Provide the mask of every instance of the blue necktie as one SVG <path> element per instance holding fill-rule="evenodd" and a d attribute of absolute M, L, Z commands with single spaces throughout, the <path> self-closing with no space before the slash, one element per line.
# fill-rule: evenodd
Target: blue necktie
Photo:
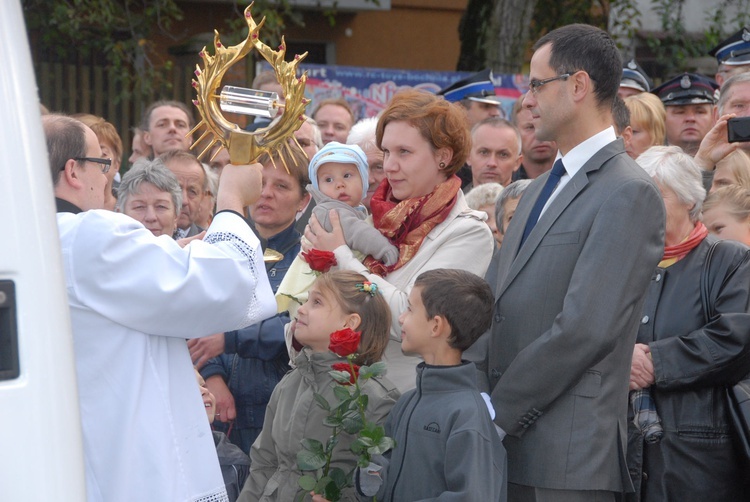
<path fill-rule="evenodd" d="M 558 159 L 554 164 L 549 176 L 530 214 L 526 224 L 519 249 L 520 249 L 536 224 L 544 207 L 558 184 L 561 178 L 566 173 L 561 159 Z"/>

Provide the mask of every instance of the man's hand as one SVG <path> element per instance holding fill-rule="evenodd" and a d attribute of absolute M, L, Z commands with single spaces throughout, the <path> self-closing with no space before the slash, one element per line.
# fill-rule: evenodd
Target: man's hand
<path fill-rule="evenodd" d="M 231 393 L 223 379 L 220 375 L 214 375 L 206 379 L 206 385 L 210 392 L 214 395 L 216 403 L 216 419 L 222 422 L 226 422 L 233 421 L 236 417 L 235 401 Z"/>
<path fill-rule="evenodd" d="M 191 359 L 194 365 L 197 369 L 201 369 L 209 359 L 221 355 L 224 351 L 224 333 L 219 333 L 201 338 L 192 339 L 188 341 L 188 346 L 190 353 Z"/>
<path fill-rule="evenodd" d="M 217 195 L 217 212 L 223 210 L 233 210 L 243 215 L 244 208 L 253 204 L 259 199 L 262 187 L 262 164 L 255 163 L 250 165 L 236 165 L 228 164 L 223 170 L 220 178 L 219 187 Z"/>
<path fill-rule="evenodd" d="M 629 386 L 630 390 L 637 390 L 649 387 L 654 384 L 655 380 L 653 362 L 650 355 L 650 349 L 648 345 L 642 344 L 635 344 L 631 366 L 630 384 Z"/>
<path fill-rule="evenodd" d="M 738 148 L 738 143 L 728 143 L 727 124 L 728 120 L 735 117 L 735 114 L 728 114 L 721 117 L 707 134 L 701 142 L 699 149 L 694 159 L 701 169 L 708 171 L 712 171 L 716 164 Z"/>
<path fill-rule="evenodd" d="M 338 247 L 346 244 L 343 229 L 340 223 L 339 215 L 336 210 L 330 210 L 329 217 L 332 227 L 332 231 L 328 232 L 323 228 L 314 214 L 310 217 L 309 222 L 305 230 L 305 238 L 312 244 L 312 248 L 324 251 L 333 251 Z"/>

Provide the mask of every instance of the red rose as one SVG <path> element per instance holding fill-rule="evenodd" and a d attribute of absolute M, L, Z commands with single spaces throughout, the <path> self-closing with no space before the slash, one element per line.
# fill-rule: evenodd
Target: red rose
<path fill-rule="evenodd" d="M 303 252 L 301 255 L 312 270 L 323 273 L 327 272 L 332 266 L 337 265 L 337 262 L 334 253 L 330 251 L 324 251 L 313 249 L 308 252 Z"/>
<path fill-rule="evenodd" d="M 348 328 L 346 328 L 335 332 L 330 335 L 329 351 L 330 350 L 343 358 L 356 352 L 360 344 L 361 332 L 356 332 Z"/>
<path fill-rule="evenodd" d="M 352 373 L 352 369 L 348 363 L 332 363 L 332 369 L 336 371 L 344 372 L 349 373 L 350 377 L 349 383 L 344 385 L 351 385 L 355 384 L 358 377 L 360 367 L 356 364 L 352 364 L 354 369 L 354 373 Z"/>

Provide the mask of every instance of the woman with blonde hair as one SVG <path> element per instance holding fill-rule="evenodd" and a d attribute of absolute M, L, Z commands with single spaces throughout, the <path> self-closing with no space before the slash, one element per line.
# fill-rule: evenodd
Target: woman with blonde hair
<path fill-rule="evenodd" d="M 712 193 L 721 188 L 732 185 L 738 185 L 746 189 L 750 189 L 750 156 L 743 151 L 738 149 L 728 155 L 717 163 L 714 172 L 712 184 L 709 193 Z"/>
<path fill-rule="evenodd" d="M 709 232 L 724 240 L 734 240 L 750 246 L 750 189 L 736 185 L 730 185 L 712 191 L 703 204 L 703 221 Z"/>
<path fill-rule="evenodd" d="M 630 124 L 632 131 L 632 138 L 626 145 L 626 152 L 634 159 L 650 147 L 664 144 L 666 136 L 666 111 L 660 99 L 651 93 L 641 93 L 626 98 L 624 101 L 630 112 Z"/>

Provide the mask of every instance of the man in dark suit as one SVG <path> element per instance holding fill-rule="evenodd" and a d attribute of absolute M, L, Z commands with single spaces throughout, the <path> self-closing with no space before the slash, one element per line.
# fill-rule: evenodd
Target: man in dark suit
<path fill-rule="evenodd" d="M 585 25 L 569 25 L 550 32 L 535 45 L 530 70 L 530 87 L 523 104 L 531 112 L 538 139 L 557 142 L 561 162 L 533 182 L 522 197 L 498 255 L 496 301 L 485 369 L 496 414 L 495 422 L 507 435 L 503 443 L 508 451 L 509 501 L 611 501 L 632 488 L 625 462 L 627 397 L 630 366 L 645 288 L 662 254 L 665 216 L 661 195 L 649 177 L 626 154 L 612 127 L 611 107 L 621 79 L 622 62 L 615 44 L 604 31 Z"/>

